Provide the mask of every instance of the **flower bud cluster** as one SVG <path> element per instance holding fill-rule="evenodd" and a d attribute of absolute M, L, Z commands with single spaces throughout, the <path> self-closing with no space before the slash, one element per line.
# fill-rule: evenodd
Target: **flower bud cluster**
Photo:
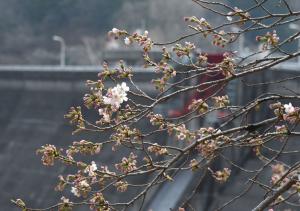
<path fill-rule="evenodd" d="M 188 106 L 188 109 L 191 110 L 197 110 L 199 114 L 202 114 L 208 111 L 209 107 L 207 103 L 202 99 L 198 99 L 198 100 L 193 99 L 192 103 Z"/>
<path fill-rule="evenodd" d="M 198 19 L 197 17 L 194 16 L 190 17 L 185 17 L 185 21 L 191 22 L 192 23 L 196 25 L 189 25 L 189 27 L 203 34 L 204 37 L 206 37 L 209 35 L 211 35 L 213 40 L 212 43 L 213 45 L 224 48 L 223 47 L 229 42 L 227 38 L 226 39 L 227 34 L 222 30 L 218 32 L 212 29 L 211 25 L 203 18 Z"/>
<path fill-rule="evenodd" d="M 178 57 L 186 56 L 190 56 L 191 51 L 195 49 L 195 45 L 194 44 L 189 42 L 185 42 L 185 44 L 184 45 L 178 44 L 175 45 L 175 47 L 173 47 L 173 52 L 175 52 Z"/>
<path fill-rule="evenodd" d="M 166 123 L 162 115 L 161 114 L 157 114 L 151 113 L 146 116 L 150 119 L 150 123 L 154 126 L 159 126 L 160 129 L 163 129 L 165 127 Z"/>
<path fill-rule="evenodd" d="M 166 62 L 170 60 L 171 59 L 171 55 L 166 48 L 167 47 L 163 47 L 162 50 L 163 54 L 162 52 L 163 59 L 162 60 Z"/>
<path fill-rule="evenodd" d="M 204 157 L 208 159 L 212 158 L 214 156 L 214 152 L 215 152 L 217 148 L 217 144 L 215 139 L 207 139 L 209 140 L 205 140 L 200 143 L 196 146 L 196 148 L 200 154 Z"/>
<path fill-rule="evenodd" d="M 68 119 L 69 119 L 70 123 L 76 126 L 77 128 L 73 133 L 73 134 L 82 130 L 85 129 L 85 125 L 80 106 L 76 107 L 71 107 L 69 111 L 64 117 Z"/>
<path fill-rule="evenodd" d="M 40 152 L 42 155 L 42 161 L 43 165 L 49 166 L 53 166 L 54 165 L 55 157 L 56 159 L 59 155 L 59 153 L 58 151 L 54 145 L 47 144 L 47 145 L 40 147 L 42 148 L 37 150 L 38 155 Z"/>
<path fill-rule="evenodd" d="M 194 16 L 190 16 L 192 17 L 184 17 L 184 19 L 185 21 L 190 22 L 196 25 L 196 26 L 191 27 L 198 31 L 202 31 L 211 29 L 211 25 L 208 23 L 206 19 L 202 17 L 201 19 L 200 17 L 200 19 Z"/>
<path fill-rule="evenodd" d="M 101 117 L 102 115 L 102 117 L 98 122 L 97 120 L 97 124 L 99 124 L 110 123 L 111 121 L 111 117 L 112 113 L 110 109 L 106 108 L 102 108 L 98 109 L 98 112 Z"/>
<path fill-rule="evenodd" d="M 100 98 L 101 99 L 98 94 L 99 92 L 95 93 L 89 94 L 85 94 L 83 98 L 84 104 L 88 109 L 95 108 L 99 107 L 101 104 Z"/>
<path fill-rule="evenodd" d="M 283 119 L 284 109 L 283 105 L 279 102 L 275 102 L 277 103 L 270 104 L 269 107 L 269 108 L 273 110 L 275 115 L 280 119 Z"/>
<path fill-rule="evenodd" d="M 86 173 L 91 177 L 95 177 L 96 175 L 96 170 L 98 169 L 96 164 L 93 160 L 90 165 L 89 165 L 85 168 L 84 173 Z"/>
<path fill-rule="evenodd" d="M 102 65 L 103 69 L 99 74 L 98 72 L 98 76 L 100 79 L 101 82 L 107 78 L 111 78 L 115 77 L 120 79 L 123 78 L 128 78 L 132 76 L 132 68 L 125 65 L 123 60 L 120 60 L 117 67 L 114 67 L 112 70 L 109 66 L 105 61 Z"/>
<path fill-rule="evenodd" d="M 104 198 L 103 194 L 98 192 L 93 195 L 93 196 L 89 201 L 91 205 L 90 204 L 90 209 L 94 211 L 109 211 L 111 210 L 109 206 L 107 201 Z"/>
<path fill-rule="evenodd" d="M 74 181 L 74 185 L 71 189 L 71 191 L 75 196 L 79 197 L 84 196 L 82 197 L 87 197 L 88 193 L 91 191 L 91 187 L 87 180 L 80 177 Z"/>
<path fill-rule="evenodd" d="M 130 118 L 139 112 L 133 107 L 135 106 L 131 106 L 128 104 L 126 104 L 121 110 L 120 109 L 114 119 L 114 122 L 118 123 L 122 121 L 124 121 Z"/>
<path fill-rule="evenodd" d="M 153 45 L 153 41 L 148 37 L 148 31 L 144 31 L 144 33 L 142 34 L 138 34 L 140 33 L 136 32 L 131 35 L 127 32 L 123 30 L 120 30 L 116 28 L 114 28 L 108 33 L 109 37 L 113 37 L 116 39 L 120 38 L 122 36 L 128 36 L 124 38 L 124 44 L 128 46 L 132 44 L 134 42 L 138 43 L 139 45 L 143 47 L 144 52 L 149 52 L 151 49 Z"/>
<path fill-rule="evenodd" d="M 103 86 L 102 80 L 109 73 L 104 73 L 106 74 L 101 75 L 102 79 L 96 82 L 88 81 L 89 86 L 91 86 L 91 94 L 86 94 L 84 98 L 85 105 L 89 108 L 93 108 L 98 109 L 99 115 L 103 117 L 98 121 L 96 121 L 96 124 L 106 124 L 111 122 L 111 118 L 113 114 L 113 112 L 117 112 L 121 106 L 122 103 L 128 100 L 127 93 L 129 90 L 129 88 L 125 82 L 118 84 L 114 87 L 108 89 L 105 96 L 102 95 L 104 84 Z M 85 129 L 84 120 L 82 116 L 80 107 L 75 108 L 71 108 L 70 112 L 64 116 L 70 119 L 72 123 L 78 122 L 78 130 Z M 120 76 L 120 74 L 124 74 L 130 78 L 130 73 L 124 67 L 120 67 L 121 69 L 111 74 L 120 73 L 116 76 Z M 106 70 L 109 71 L 111 70 Z"/>
<path fill-rule="evenodd" d="M 224 53 L 224 58 L 220 64 L 218 64 L 219 67 L 221 71 L 224 76 L 229 77 L 234 75 L 236 66 L 235 61 L 230 54 L 226 53 Z"/>
<path fill-rule="evenodd" d="M 131 142 L 131 143 L 140 141 L 141 134 L 139 130 L 135 128 L 131 129 L 129 126 L 125 125 L 119 125 L 121 126 L 117 127 L 116 131 L 113 135 L 112 133 L 111 140 L 112 140 L 116 143 L 115 144 L 112 148 L 113 151 L 115 151 L 119 145 L 123 142 L 123 143 L 127 141 L 127 142 Z"/>
<path fill-rule="evenodd" d="M 144 52 L 148 52 L 152 49 L 153 43 L 153 42 L 148 36 L 148 31 L 146 31 L 142 34 L 134 33 L 130 36 L 129 35 L 128 39 L 136 41 L 139 45 L 143 47 Z"/>
<path fill-rule="evenodd" d="M 163 155 L 168 154 L 168 150 L 164 147 L 159 146 L 157 143 L 152 144 L 154 145 L 148 147 L 148 151 L 154 153 L 155 153 L 156 156 L 161 155 Z"/>
<path fill-rule="evenodd" d="M 256 41 L 257 41 L 263 44 L 263 50 L 267 50 L 270 47 L 274 47 L 278 45 L 280 37 L 276 34 L 278 33 L 274 30 L 271 34 L 271 32 L 267 32 L 266 34 L 262 36 L 258 36 L 256 37 Z"/>
<path fill-rule="evenodd" d="M 182 141 L 185 140 L 190 141 L 195 138 L 195 134 L 187 129 L 185 125 L 186 124 L 182 124 L 178 126 L 173 128 L 173 129 L 175 132 L 177 139 Z"/>
<path fill-rule="evenodd" d="M 65 188 L 67 184 L 67 182 L 63 176 L 61 175 L 58 176 L 59 180 L 59 181 L 56 187 L 55 188 L 56 191 L 63 191 Z"/>
<path fill-rule="evenodd" d="M 197 64 L 199 65 L 203 65 L 207 64 L 208 59 L 207 55 L 208 57 L 208 54 L 199 54 L 197 58 Z"/>
<path fill-rule="evenodd" d="M 270 108 L 270 109 L 274 110 L 274 114 L 280 119 L 284 120 L 292 124 L 299 122 L 300 118 L 300 108 L 298 107 L 294 107 L 291 103 L 282 105 L 280 102 L 276 102 L 278 103 L 274 103 L 269 106 Z"/>
<path fill-rule="evenodd" d="M 137 169 L 136 165 L 137 163 L 136 158 L 138 157 L 133 153 L 131 152 L 128 158 L 127 157 L 123 157 L 121 163 L 115 164 L 115 168 L 123 173 L 125 173 L 125 174 L 133 171 Z"/>
<path fill-rule="evenodd" d="M 102 101 L 102 91 L 104 87 L 102 80 L 94 81 L 88 80 L 86 83 L 87 87 L 89 87 L 91 92 L 92 93 L 86 94 L 85 94 L 83 98 L 84 104 L 88 109 L 94 108 L 98 108 L 101 105 Z"/>
<path fill-rule="evenodd" d="M 284 134 L 287 134 L 288 133 L 288 129 L 286 125 L 282 125 L 280 126 L 275 126 L 275 128 L 276 132 Z"/>
<path fill-rule="evenodd" d="M 112 30 L 108 32 L 108 36 L 111 37 L 116 38 L 114 39 L 119 39 L 121 35 L 122 36 L 128 34 L 125 30 L 121 30 L 116 28 L 113 28 Z"/>
<path fill-rule="evenodd" d="M 173 67 L 173 66 L 168 63 L 171 58 L 171 56 L 170 54 L 164 46 L 162 49 L 163 52 L 162 57 L 162 59 L 158 62 L 156 62 L 151 59 L 147 53 L 144 54 L 145 67 L 152 66 L 150 67 L 154 67 L 156 73 L 161 73 L 162 75 L 163 76 L 157 79 L 153 79 L 152 82 L 155 86 L 155 88 L 161 91 L 163 91 L 165 88 L 167 84 L 168 80 L 176 76 L 176 71 Z"/>
<path fill-rule="evenodd" d="M 196 159 L 192 159 L 190 162 L 189 167 L 193 170 L 191 171 L 196 171 L 199 167 L 199 165 L 198 167 L 199 163 Z"/>
<path fill-rule="evenodd" d="M 160 62 L 157 64 L 155 64 L 155 69 L 157 73 L 161 73 L 163 74 L 161 78 L 155 79 L 152 80 L 152 82 L 158 90 L 163 91 L 165 88 L 167 84 L 167 81 L 171 78 L 176 76 L 176 72 L 174 68 L 172 66 L 165 62 Z"/>
<path fill-rule="evenodd" d="M 107 62 L 103 62 L 102 65 L 103 69 L 102 71 L 98 73 L 98 76 L 101 81 L 103 81 L 107 78 L 110 78 L 114 76 L 117 72 L 115 69 L 110 69 L 108 64 Z"/>
<path fill-rule="evenodd" d="M 288 104 L 283 104 L 285 113 L 283 115 L 283 119 L 286 121 L 290 122 L 292 124 L 299 122 L 300 118 L 300 109 L 299 107 L 295 107 L 290 103 Z"/>
<path fill-rule="evenodd" d="M 224 95 L 226 96 L 220 96 L 212 97 L 212 98 L 215 102 L 215 106 L 218 107 L 224 107 L 228 106 L 230 102 L 229 99 L 228 95 Z"/>
<path fill-rule="evenodd" d="M 199 143 L 196 147 L 196 148 L 202 156 L 208 159 L 214 157 L 215 152 L 220 144 L 225 141 L 228 141 L 226 136 L 219 136 L 215 138 L 210 139 L 202 140 L 201 139 L 207 136 L 220 133 L 221 131 L 222 130 L 217 130 L 211 127 L 207 127 L 209 128 L 200 128 L 197 132 L 197 136 L 200 138 L 197 140 Z"/>
<path fill-rule="evenodd" d="M 119 181 L 114 184 L 114 185 L 117 189 L 118 192 L 125 192 L 126 191 L 128 187 L 128 183 L 125 181 Z"/>
<path fill-rule="evenodd" d="M 213 36 L 213 39 L 212 44 L 219 47 L 224 48 L 225 46 L 228 42 L 227 38 L 226 40 L 225 37 L 225 33 L 226 35 L 225 31 L 222 30 L 217 33 L 213 34 L 212 38 Z"/>
<path fill-rule="evenodd" d="M 239 19 L 240 24 L 245 24 L 246 21 L 250 19 L 250 14 L 248 12 L 244 12 L 242 9 L 235 7 L 234 6 L 234 11 L 228 12 L 227 15 L 227 20 L 232 21 L 234 17 L 238 17 Z"/>
<path fill-rule="evenodd" d="M 100 151 L 102 147 L 102 144 L 100 143 L 94 143 L 89 141 L 83 140 L 82 140 L 78 142 L 74 141 L 72 147 L 71 145 L 67 151 L 66 149 L 66 153 L 68 157 L 72 158 L 74 154 L 81 153 L 79 154 L 87 155 L 91 155 L 98 154 Z"/>
<path fill-rule="evenodd" d="M 279 182 L 279 181 L 281 178 L 286 172 L 286 170 L 283 164 L 278 163 L 274 165 L 271 165 L 272 171 L 271 183 L 272 185 L 277 184 L 279 187 L 281 183 L 282 182 L 284 181 Z M 285 180 L 287 179 L 286 177 Z"/>
<path fill-rule="evenodd" d="M 119 67 L 118 67 L 115 69 L 117 73 L 117 77 L 120 78 L 128 78 L 132 77 L 132 71 L 133 73 L 132 67 L 126 67 L 123 60 L 120 60 L 119 63 Z"/>
<path fill-rule="evenodd" d="M 222 169 L 224 170 L 219 170 L 215 172 L 214 172 L 209 168 L 208 170 L 211 172 L 213 177 L 217 182 L 222 183 L 226 182 L 230 176 L 231 172 L 231 170 L 227 168 Z"/>
<path fill-rule="evenodd" d="M 71 202 L 70 201 L 67 197 L 66 199 L 64 196 L 62 197 L 61 198 L 62 203 L 58 206 L 58 211 L 72 211 L 73 209 L 72 210 L 73 206 L 73 203 Z"/>

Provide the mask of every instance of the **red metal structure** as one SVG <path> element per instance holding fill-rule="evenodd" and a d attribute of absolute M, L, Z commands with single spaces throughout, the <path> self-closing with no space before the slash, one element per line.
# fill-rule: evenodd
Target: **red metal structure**
<path fill-rule="evenodd" d="M 191 104 L 193 100 L 202 99 L 206 99 L 213 95 L 216 91 L 220 89 L 221 85 L 217 85 L 212 87 L 208 87 L 207 85 L 200 86 L 198 90 L 205 90 L 201 92 L 199 92 L 195 91 L 191 96 L 189 96 L 184 105 L 181 109 L 177 110 L 173 110 L 169 111 L 169 116 L 172 117 L 178 117 L 185 114 L 189 112 L 188 106 Z M 225 77 L 221 72 L 217 72 L 219 73 L 215 73 L 211 74 L 209 73 L 201 75 L 202 76 L 198 78 L 198 83 L 201 84 L 209 81 L 213 81 L 221 79 Z M 208 67 L 212 67 L 216 64 L 222 62 L 224 55 L 223 53 L 218 53 L 212 54 L 214 53 L 210 54 L 207 54 L 207 59 Z"/>

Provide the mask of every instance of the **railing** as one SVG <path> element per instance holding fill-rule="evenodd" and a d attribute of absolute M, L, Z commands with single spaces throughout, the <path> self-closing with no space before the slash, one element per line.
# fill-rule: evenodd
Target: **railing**
<path fill-rule="evenodd" d="M 50 65 L 0 65 L 0 71 L 21 71 L 28 72 L 26 71 L 33 72 L 42 72 L 40 71 L 49 72 L 99 72 L 103 69 L 102 68 L 101 66 L 86 66 L 70 65 L 66 66 Z M 133 66 L 133 68 L 132 68 L 134 72 L 141 72 L 143 73 L 152 72 L 155 70 L 152 68 L 147 68 L 147 69 L 140 66 Z"/>

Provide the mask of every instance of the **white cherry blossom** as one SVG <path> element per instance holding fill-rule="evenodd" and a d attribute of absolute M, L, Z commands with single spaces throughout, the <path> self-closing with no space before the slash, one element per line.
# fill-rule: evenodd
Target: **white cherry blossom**
<path fill-rule="evenodd" d="M 104 104 L 111 105 L 114 109 L 118 109 L 123 102 L 128 100 L 127 95 L 128 90 L 129 92 L 129 88 L 124 81 L 123 81 L 121 85 L 119 84 L 113 88 L 108 90 L 107 95 L 103 97 Z"/>
<path fill-rule="evenodd" d="M 130 45 L 131 43 L 130 39 L 127 37 L 123 39 L 125 40 L 124 41 L 125 45 Z"/>
<path fill-rule="evenodd" d="M 93 161 L 92 160 L 91 165 L 87 166 L 85 170 L 84 171 L 84 172 L 90 174 L 88 175 L 92 177 L 95 176 L 95 171 L 97 170 L 97 166 L 95 162 Z"/>
<path fill-rule="evenodd" d="M 227 18 L 227 20 L 231 22 L 231 21 L 234 19 L 230 16 L 225 17 Z"/>
<path fill-rule="evenodd" d="M 288 104 L 286 104 L 284 105 L 285 111 L 287 114 L 294 112 L 295 110 L 294 106 L 290 103 Z"/>
<path fill-rule="evenodd" d="M 81 196 L 77 188 L 76 187 L 72 187 L 71 190 L 71 194 L 72 192 L 75 196 L 80 197 Z"/>
<path fill-rule="evenodd" d="M 200 18 L 199 22 L 200 20 L 200 24 L 201 24 L 207 21 L 206 20 L 206 19 L 202 17 L 203 18 Z"/>
<path fill-rule="evenodd" d="M 79 185 L 81 186 L 79 187 L 87 188 L 85 187 L 89 187 L 89 185 L 87 181 L 86 180 L 82 180 L 83 181 L 80 181 Z"/>
<path fill-rule="evenodd" d="M 119 32 L 119 29 L 115 28 L 113 28 L 112 31 L 115 35 L 116 34 Z"/>

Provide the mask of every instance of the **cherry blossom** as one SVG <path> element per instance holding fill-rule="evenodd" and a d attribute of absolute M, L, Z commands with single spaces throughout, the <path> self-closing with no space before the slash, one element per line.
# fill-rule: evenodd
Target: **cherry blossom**
<path fill-rule="evenodd" d="M 284 104 L 285 112 L 288 114 L 293 113 L 295 110 L 294 106 L 290 103 L 288 104 Z"/>
<path fill-rule="evenodd" d="M 130 45 L 131 44 L 131 40 L 127 37 L 123 39 L 125 40 L 124 41 L 125 45 Z"/>
<path fill-rule="evenodd" d="M 85 173 L 89 173 L 87 174 L 92 177 L 95 176 L 95 171 L 97 170 L 97 166 L 95 162 L 93 161 L 92 160 L 91 165 L 87 166 L 85 170 L 84 171 Z"/>
<path fill-rule="evenodd" d="M 72 192 L 75 196 L 80 197 L 81 196 L 77 188 L 76 187 L 72 187 L 71 190 L 71 194 Z"/>
<path fill-rule="evenodd" d="M 127 95 L 128 90 L 129 92 L 129 88 L 124 81 L 123 81 L 121 85 L 117 84 L 117 86 L 113 88 L 108 90 L 107 95 L 103 97 L 104 104 L 110 105 L 114 108 L 112 109 L 118 109 L 123 102 L 128 100 Z"/>
<path fill-rule="evenodd" d="M 75 196 L 80 197 L 81 195 L 85 196 L 87 193 L 88 192 L 89 192 L 91 188 L 89 184 L 86 180 L 82 180 L 76 184 L 76 186 L 71 188 L 71 191 Z"/>
<path fill-rule="evenodd" d="M 106 122 L 110 122 L 110 116 L 108 112 L 106 112 L 106 109 L 98 109 L 99 115 L 102 115 L 103 116 L 103 120 Z"/>
<path fill-rule="evenodd" d="M 116 34 L 117 33 L 121 30 L 118 30 L 120 29 L 114 28 L 113 27 L 112 32 Z"/>
<path fill-rule="evenodd" d="M 227 18 L 227 20 L 231 22 L 231 21 L 234 19 L 230 16 L 225 17 Z"/>
<path fill-rule="evenodd" d="M 121 163 L 115 164 L 116 169 L 120 170 L 121 172 L 126 173 L 136 170 L 137 169 L 136 165 L 137 163 L 136 158 L 138 157 L 131 152 L 128 158 L 127 157 L 123 157 Z"/>

